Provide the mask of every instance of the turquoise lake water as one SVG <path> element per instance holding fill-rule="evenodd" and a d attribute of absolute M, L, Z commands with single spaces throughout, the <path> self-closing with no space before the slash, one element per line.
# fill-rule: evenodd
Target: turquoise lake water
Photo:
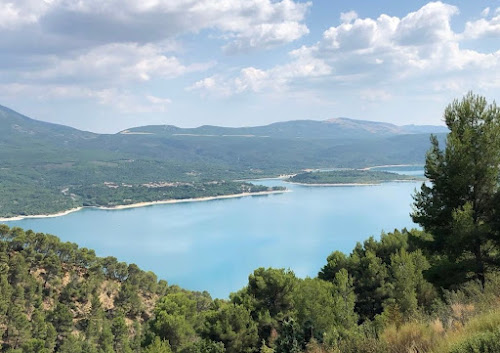
<path fill-rule="evenodd" d="M 115 256 L 121 261 L 135 263 L 143 269 L 153 271 L 161 278 L 190 290 L 208 290 L 214 297 L 225 298 L 232 292 L 241 288 L 247 283 L 248 275 L 258 267 L 290 268 L 300 277 L 315 276 L 326 262 L 326 257 L 334 250 L 350 252 L 358 241 L 362 241 L 372 235 L 378 237 L 382 231 L 414 227 L 409 215 L 414 191 L 422 183 L 406 182 L 395 182 L 372 186 L 314 187 L 289 184 L 278 180 L 264 180 L 257 183 L 268 185 L 285 185 L 291 192 L 280 194 L 201 202 L 169 204 L 122 210 L 107 210 L 87 209 L 61 217 L 6 222 L 10 226 L 16 226 L 56 235 L 65 241 L 70 241 L 82 246 L 95 249 L 98 256 Z"/>

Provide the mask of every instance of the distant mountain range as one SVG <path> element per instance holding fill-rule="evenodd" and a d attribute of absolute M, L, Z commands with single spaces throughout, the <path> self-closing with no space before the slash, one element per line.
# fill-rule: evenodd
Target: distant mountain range
<path fill-rule="evenodd" d="M 448 132 L 447 128 L 443 126 L 421 125 L 409 125 L 399 126 L 388 123 L 359 120 L 344 118 L 336 118 L 323 121 L 307 120 L 299 120 L 273 123 L 265 126 L 245 127 L 223 127 L 207 125 L 195 128 L 181 128 L 170 125 L 158 125 L 138 127 L 125 130 L 120 132 L 122 134 L 154 134 L 168 136 L 178 135 L 195 136 L 222 136 L 259 137 L 288 138 L 325 139 L 354 139 L 380 137 L 408 134 L 427 134 L 432 133 L 436 134 Z"/>
<path fill-rule="evenodd" d="M 155 182 L 204 182 L 216 180 L 250 179 L 297 172 L 307 168 L 361 167 L 385 164 L 422 164 L 429 145 L 429 134 L 433 133 L 443 140 L 448 129 L 438 126 L 420 126 L 416 125 L 398 126 L 392 124 L 341 118 L 323 121 L 303 120 L 274 123 L 264 126 L 235 128 L 212 126 L 203 126 L 196 128 L 181 128 L 168 125 L 135 127 L 113 134 L 100 134 L 82 131 L 66 126 L 34 120 L 0 105 L 0 218 L 4 207 L 18 205 L 19 211 L 36 198 L 43 209 L 58 210 L 73 204 L 69 189 L 114 183 L 140 184 Z"/>

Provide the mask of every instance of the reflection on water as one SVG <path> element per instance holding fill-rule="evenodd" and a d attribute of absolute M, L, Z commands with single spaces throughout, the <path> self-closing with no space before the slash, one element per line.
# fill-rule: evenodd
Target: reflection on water
<path fill-rule="evenodd" d="M 227 297 L 230 292 L 237 290 L 246 285 L 248 274 L 258 267 L 281 267 L 293 269 L 298 276 L 315 276 L 326 261 L 328 254 L 334 250 L 349 252 L 357 241 L 361 241 L 372 235 L 378 236 L 382 230 L 389 231 L 398 228 L 414 226 L 409 216 L 412 194 L 419 183 L 388 183 L 376 186 L 344 187 L 308 187 L 284 183 L 279 180 L 267 180 L 258 182 L 269 186 L 285 184 L 292 192 L 276 195 L 260 196 L 195 203 L 181 203 L 115 211 L 88 209 L 58 218 L 32 219 L 10 222 L 9 225 L 55 234 L 64 240 L 95 249 L 99 256 L 114 256 L 123 261 L 136 263 L 145 270 L 151 270 L 171 284 L 178 284 L 191 290 L 208 290 L 214 297 Z"/>

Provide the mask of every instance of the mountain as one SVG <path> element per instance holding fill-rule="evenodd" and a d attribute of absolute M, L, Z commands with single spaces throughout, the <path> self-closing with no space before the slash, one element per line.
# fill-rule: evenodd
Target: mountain
<path fill-rule="evenodd" d="M 86 132 L 70 127 L 32 119 L 6 107 L 0 105 L 0 134 L 2 134 L 2 142 L 8 139 L 28 138 L 26 142 L 38 139 L 49 140 L 55 143 L 60 143 L 64 144 L 74 140 L 96 138 L 97 134 Z"/>
<path fill-rule="evenodd" d="M 168 136 L 197 136 L 220 137 L 244 137 L 275 138 L 336 139 L 345 140 L 375 138 L 406 134 L 433 133 L 445 133 L 449 130 L 444 126 L 418 125 L 411 125 L 399 126 L 388 123 L 359 120 L 344 118 L 336 118 L 323 121 L 307 120 L 299 120 L 273 123 L 265 126 L 247 127 L 223 127 L 207 125 L 195 128 L 181 128 L 170 125 L 155 125 L 131 128 L 120 132 L 120 134 L 150 134 Z"/>
<path fill-rule="evenodd" d="M 307 168 L 361 167 L 385 164 L 423 164 L 429 144 L 429 133 L 436 133 L 440 140 L 444 138 L 444 127 L 422 126 L 397 126 L 392 124 L 341 118 L 322 121 L 302 120 L 276 123 L 264 126 L 235 128 L 212 126 L 203 126 L 196 128 L 181 128 L 167 125 L 130 128 L 116 134 L 99 134 L 82 131 L 70 127 L 34 120 L 0 105 L 0 217 L 27 214 L 53 213 L 86 204 L 89 194 L 98 197 L 98 204 L 120 204 L 120 200 L 140 200 L 147 195 L 148 200 L 167 195 L 174 197 L 194 197 L 201 194 L 207 197 L 207 183 L 215 181 L 262 178 L 297 172 Z M 157 196 L 142 187 L 152 183 L 164 183 L 181 186 L 159 192 Z M 221 184 L 224 194 L 240 186 L 231 184 Z M 132 185 L 134 189 L 110 189 L 109 185 Z M 216 191 L 217 187 L 211 186 L 210 190 Z"/>

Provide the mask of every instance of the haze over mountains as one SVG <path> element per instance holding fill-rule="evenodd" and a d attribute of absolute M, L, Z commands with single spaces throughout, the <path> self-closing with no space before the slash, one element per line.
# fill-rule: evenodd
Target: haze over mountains
<path fill-rule="evenodd" d="M 172 136 L 193 135 L 208 136 L 243 137 L 303 138 L 339 138 L 344 139 L 378 137 L 409 134 L 432 133 L 445 133 L 449 130 L 444 126 L 424 125 L 406 125 L 400 126 L 388 123 L 353 119 L 342 117 L 322 121 L 312 120 L 298 120 L 278 122 L 263 126 L 241 127 L 225 127 L 206 125 L 194 128 L 183 128 L 171 125 L 154 125 L 135 127 L 121 131 L 119 134 L 152 134 Z M 59 137 L 64 136 L 71 139 L 80 138 L 88 139 L 107 134 L 99 134 L 83 131 L 63 125 L 55 124 L 32 119 L 6 107 L 0 105 L 0 131 L 7 134 L 10 128 L 14 134 L 18 133 L 48 137 Z"/>
<path fill-rule="evenodd" d="M 317 138 L 326 139 L 347 139 L 370 138 L 405 134 L 428 133 L 447 133 L 447 127 L 427 125 L 413 125 L 399 126 L 388 123 L 359 120 L 344 118 L 336 118 L 322 121 L 310 120 L 298 120 L 282 122 L 278 122 L 264 126 L 246 127 L 223 127 L 206 125 L 195 128 L 182 128 L 170 125 L 155 125 L 131 128 L 120 132 L 122 134 L 154 134 L 171 136 L 180 135 L 192 136 L 259 137 L 288 138 L 304 138 L 313 139 Z"/>

